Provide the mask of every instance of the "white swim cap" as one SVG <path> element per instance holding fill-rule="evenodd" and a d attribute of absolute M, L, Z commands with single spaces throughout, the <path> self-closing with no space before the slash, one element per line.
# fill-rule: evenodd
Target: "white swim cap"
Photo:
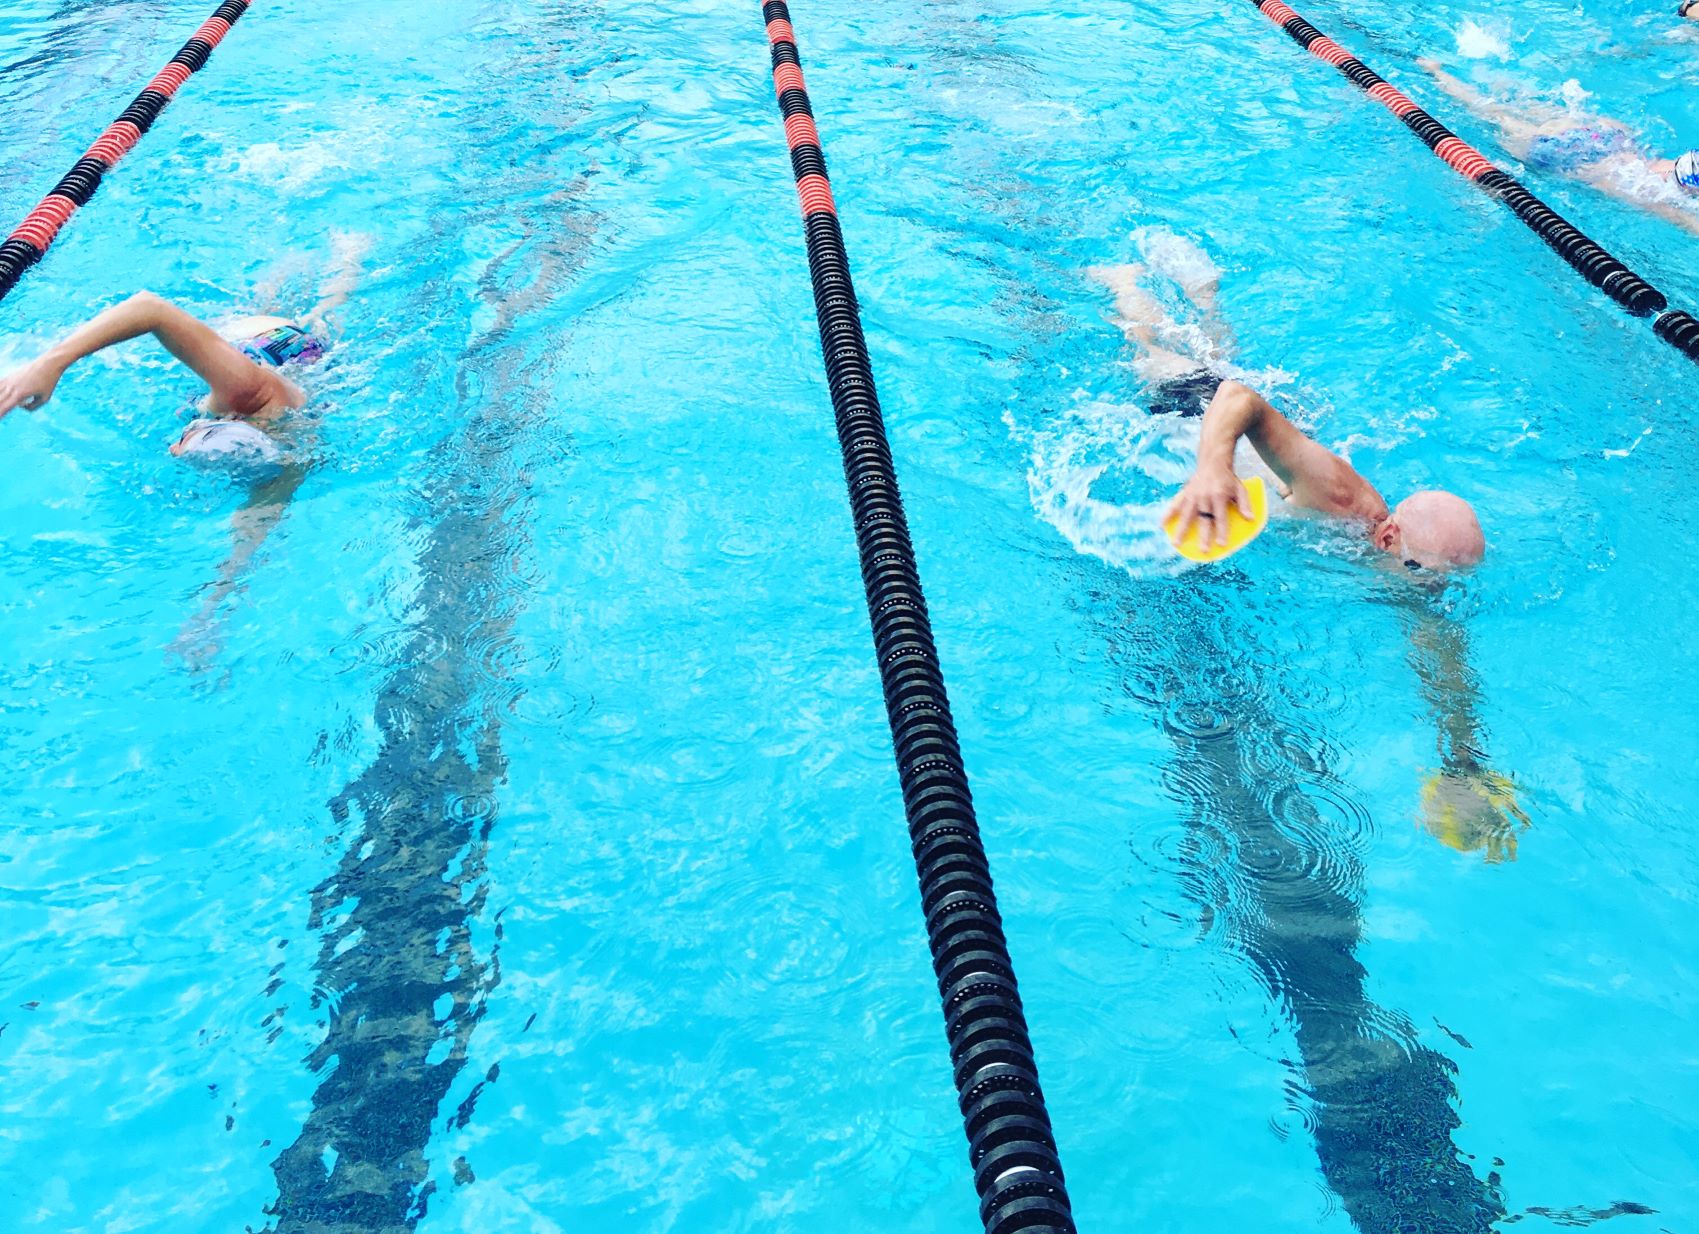
<path fill-rule="evenodd" d="M 1676 184 L 1691 194 L 1699 194 L 1699 150 L 1690 150 L 1676 160 L 1673 176 Z"/>
<path fill-rule="evenodd" d="M 276 463 L 281 456 L 278 446 L 270 436 L 251 423 L 236 420 L 200 419 L 190 423 L 179 442 L 177 451 L 180 456 L 203 462 L 241 462 Z"/>

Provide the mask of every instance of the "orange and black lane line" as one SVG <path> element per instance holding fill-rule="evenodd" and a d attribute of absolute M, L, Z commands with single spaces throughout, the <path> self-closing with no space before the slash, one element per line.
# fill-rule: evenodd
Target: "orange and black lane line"
<path fill-rule="evenodd" d="M 92 198 L 104 177 L 140 140 L 185 82 L 205 65 L 214 50 L 249 7 L 250 0 L 227 0 L 204 22 L 30 214 L 0 244 L 0 299 L 10 292 L 24 272 L 42 258 L 72 214 Z"/>
<path fill-rule="evenodd" d="M 1670 310 L 1665 295 L 1575 227 L 1513 177 L 1503 171 L 1394 86 L 1280 0 L 1251 0 L 1257 9 L 1302 48 L 1333 67 L 1398 118 L 1443 161 L 1502 203 L 1586 280 L 1636 317 L 1656 317 L 1654 332 L 1694 360 L 1699 361 L 1699 321 L 1682 310 Z"/>
<path fill-rule="evenodd" d="M 834 197 L 787 6 L 773 0 L 762 7 L 771 51 L 773 79 L 801 209 L 823 358 L 837 427 L 874 642 L 973 1176 L 986 1234 L 1073 1234 L 1075 1225 L 937 653 L 878 397 Z"/>

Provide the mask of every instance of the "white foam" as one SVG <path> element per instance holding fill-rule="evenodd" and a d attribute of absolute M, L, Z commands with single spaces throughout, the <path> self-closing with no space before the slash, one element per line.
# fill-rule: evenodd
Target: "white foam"
<path fill-rule="evenodd" d="M 1144 227 L 1134 231 L 1132 237 L 1145 263 L 1153 270 L 1170 278 L 1185 288 L 1219 282 L 1221 275 L 1219 267 L 1196 242 L 1165 227 Z"/>
<path fill-rule="evenodd" d="M 1511 32 L 1508 22 L 1500 20 L 1484 24 L 1471 18 L 1465 18 L 1455 35 L 1458 55 L 1468 59 L 1481 59 L 1494 58 L 1502 62 L 1511 59 L 1511 50 L 1509 39 Z"/>
<path fill-rule="evenodd" d="M 1140 575 L 1177 573 L 1186 564 L 1174 555 L 1161 529 L 1161 521 L 1174 489 L 1188 477 L 1196 445 L 1197 421 L 1152 417 L 1139 408 L 1103 402 L 1083 404 L 1040 428 L 1028 429 L 1006 416 L 1011 431 L 1029 450 L 1028 481 L 1033 508 L 1079 552 Z M 1135 500 L 1121 504 L 1093 495 L 1093 487 L 1113 471 L 1136 493 Z"/>
<path fill-rule="evenodd" d="M 1614 161 L 1609 173 L 1626 193 L 1643 202 L 1660 204 L 1690 213 L 1699 213 L 1699 200 L 1677 185 L 1669 175 L 1656 172 L 1649 163 L 1642 159 L 1621 158 Z"/>
<path fill-rule="evenodd" d="M 1618 459 L 1630 457 L 1639 447 L 1654 431 L 1652 427 L 1647 427 L 1628 447 L 1619 449 L 1604 449 L 1602 453 L 1603 457 L 1611 459 Z"/>
<path fill-rule="evenodd" d="M 1559 89 L 1559 95 L 1565 107 L 1572 113 L 1585 113 L 1587 109 L 1586 105 L 1593 96 L 1575 79 L 1567 79 Z"/>

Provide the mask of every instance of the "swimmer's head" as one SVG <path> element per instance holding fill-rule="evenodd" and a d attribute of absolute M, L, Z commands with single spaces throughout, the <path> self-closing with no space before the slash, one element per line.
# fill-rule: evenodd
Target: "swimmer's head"
<path fill-rule="evenodd" d="M 1485 547 L 1483 532 L 1471 505 L 1460 497 L 1438 489 L 1416 493 L 1402 502 L 1373 531 L 1375 546 L 1425 570 L 1446 570 L 1475 564 L 1483 558 Z"/>
<path fill-rule="evenodd" d="M 1689 194 L 1699 195 L 1699 150 L 1690 150 L 1675 161 L 1672 177 L 1675 183 Z"/>
<path fill-rule="evenodd" d="M 280 452 L 276 443 L 270 436 L 251 423 L 236 420 L 198 419 L 188 425 L 178 440 L 169 449 L 173 455 L 201 465 L 270 464 L 280 460 Z"/>
<path fill-rule="evenodd" d="M 1699 21 L 1699 0 L 1681 0 L 1678 9 L 1678 16 L 1691 21 Z"/>

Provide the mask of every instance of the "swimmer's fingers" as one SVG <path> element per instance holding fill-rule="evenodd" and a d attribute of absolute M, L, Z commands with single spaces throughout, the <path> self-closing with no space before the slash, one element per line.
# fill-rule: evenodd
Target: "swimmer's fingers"
<path fill-rule="evenodd" d="M 57 384 L 57 374 L 50 371 L 43 372 L 40 363 L 22 369 L 0 381 L 0 418 L 20 407 L 30 411 L 37 410 L 49 401 Z"/>
<path fill-rule="evenodd" d="M 22 384 L 15 381 L 0 382 L 0 418 L 3 418 L 12 411 L 20 407 L 33 411 L 40 403 Z"/>
<path fill-rule="evenodd" d="M 1251 499 L 1247 488 L 1242 480 L 1237 482 L 1235 498 L 1235 504 L 1242 517 L 1247 520 L 1252 520 L 1254 517 Z"/>
<path fill-rule="evenodd" d="M 1173 511 L 1178 520 L 1175 532 L 1177 540 L 1183 542 L 1197 529 L 1200 546 L 1208 547 L 1213 539 L 1212 516 L 1209 509 L 1209 498 L 1196 490 L 1195 486 L 1188 486 L 1175 501 Z"/>
<path fill-rule="evenodd" d="M 28 411 L 34 411 L 46 404 L 50 397 L 49 393 L 24 389 L 10 389 L 0 386 L 0 418 L 19 408 Z"/>
<path fill-rule="evenodd" d="M 1229 515 L 1236 498 L 1230 490 L 1217 492 L 1213 497 L 1209 514 L 1213 524 L 1213 541 L 1216 546 L 1225 548 L 1230 543 L 1230 530 Z"/>
<path fill-rule="evenodd" d="M 1182 490 L 1170 504 L 1164 521 L 1173 523 L 1172 534 L 1176 542 L 1184 542 L 1195 521 L 1195 514 L 1189 490 Z"/>

